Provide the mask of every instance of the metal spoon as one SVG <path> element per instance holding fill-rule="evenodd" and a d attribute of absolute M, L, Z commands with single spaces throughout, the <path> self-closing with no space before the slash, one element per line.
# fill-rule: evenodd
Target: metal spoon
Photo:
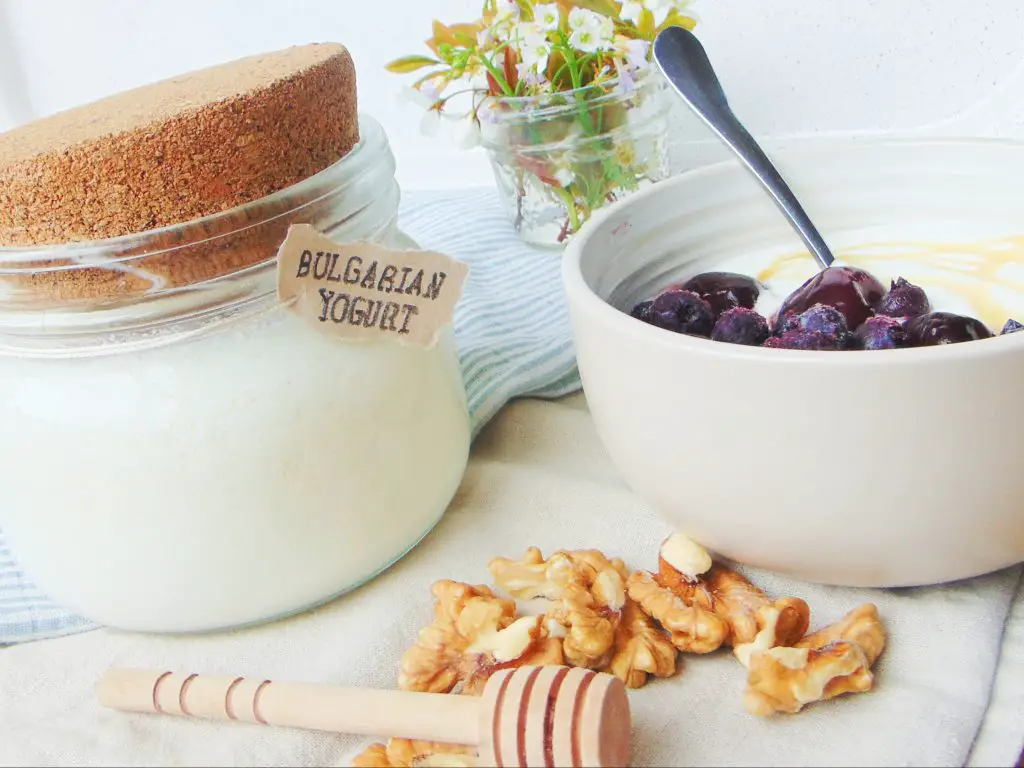
<path fill-rule="evenodd" d="M 670 83 L 687 104 L 718 136 L 738 157 L 771 196 L 823 269 L 829 267 L 834 259 L 831 251 L 787 184 L 761 148 L 736 117 L 728 104 L 725 94 L 703 47 L 694 35 L 682 27 L 669 27 L 662 31 L 654 41 L 653 50 L 656 63 Z"/>

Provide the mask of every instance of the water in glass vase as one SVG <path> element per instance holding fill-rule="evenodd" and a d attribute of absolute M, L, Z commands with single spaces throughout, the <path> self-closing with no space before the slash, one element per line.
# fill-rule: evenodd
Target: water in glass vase
<path fill-rule="evenodd" d="M 669 146 L 669 116 L 671 103 L 662 76 L 650 70 L 634 82 L 621 82 L 534 97 L 493 99 L 480 112 L 481 138 L 490 158 L 502 202 L 515 229 L 523 240 L 536 247 L 561 249 L 596 210 L 672 174 Z"/>

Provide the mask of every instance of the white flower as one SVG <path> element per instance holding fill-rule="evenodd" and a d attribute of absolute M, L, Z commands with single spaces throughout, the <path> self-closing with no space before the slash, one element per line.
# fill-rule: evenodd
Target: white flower
<path fill-rule="evenodd" d="M 432 98 L 421 90 L 407 86 L 405 86 L 398 92 L 398 102 L 404 104 L 414 104 L 425 109 L 430 109 L 436 102 L 436 98 Z"/>
<path fill-rule="evenodd" d="M 490 28 L 478 34 L 478 45 L 482 48 L 487 48 L 499 41 L 508 38 L 520 18 L 520 7 L 517 0 L 496 0 L 496 14 L 491 23 Z"/>
<path fill-rule="evenodd" d="M 537 24 L 546 31 L 557 31 L 560 24 L 560 12 L 557 3 L 549 3 L 547 4 L 539 4 L 534 7 L 534 18 Z"/>
<path fill-rule="evenodd" d="M 618 82 L 615 90 L 619 95 L 626 96 L 632 93 L 636 88 L 636 82 L 628 67 L 619 65 L 618 70 Z"/>
<path fill-rule="evenodd" d="M 532 64 L 522 62 L 516 65 L 518 78 L 531 87 L 537 87 L 543 85 L 548 82 L 546 77 L 542 69 L 538 69 Z"/>
<path fill-rule="evenodd" d="M 479 123 L 476 118 L 470 115 L 470 117 L 460 120 L 456 128 L 455 138 L 456 144 L 459 149 L 472 149 L 480 144 L 481 133 Z"/>
<path fill-rule="evenodd" d="M 524 21 L 515 24 L 512 29 L 509 35 L 510 41 L 518 46 L 526 44 L 534 44 L 540 41 L 546 42 L 546 33 L 536 22 Z"/>
<path fill-rule="evenodd" d="M 429 109 L 424 115 L 420 124 L 420 130 L 423 135 L 427 137 L 433 137 L 438 134 L 441 124 L 441 113 L 436 109 Z"/>
<path fill-rule="evenodd" d="M 599 25 L 602 17 L 594 12 L 583 8 L 575 7 L 570 12 L 568 18 L 568 25 L 570 30 L 575 31 L 582 29 L 595 28 Z"/>
<path fill-rule="evenodd" d="M 655 25 L 660 27 L 665 21 L 670 13 L 674 10 L 682 11 L 689 3 L 688 0 L 646 0 L 647 8 L 651 11 L 654 18 Z"/>
<path fill-rule="evenodd" d="M 398 94 L 398 99 L 400 103 L 409 103 L 414 104 L 424 109 L 429 109 L 435 106 L 442 94 L 441 90 L 432 80 L 427 80 L 415 87 L 404 86 Z"/>
<path fill-rule="evenodd" d="M 512 40 L 519 51 L 521 62 L 527 69 L 540 73 L 546 69 L 550 50 L 550 44 L 543 29 L 534 22 L 523 22 L 516 26 Z M 522 71 L 519 76 L 524 76 Z"/>
<path fill-rule="evenodd" d="M 430 80 L 426 80 L 419 84 L 418 90 L 427 98 L 436 101 L 440 99 L 442 94 L 442 89 L 438 87 L 434 81 Z"/>
<path fill-rule="evenodd" d="M 490 98 L 487 98 L 482 101 L 476 111 L 477 117 L 481 124 L 494 124 L 498 122 L 498 111 Z"/>
<path fill-rule="evenodd" d="M 676 10 L 681 13 L 685 12 L 690 18 L 694 18 L 697 16 L 691 11 L 687 12 L 686 10 L 693 2 L 693 0 L 674 0 L 673 4 Z"/>
<path fill-rule="evenodd" d="M 548 59 L 550 51 L 545 45 L 532 48 L 527 48 L 522 50 L 523 64 L 530 70 L 539 74 L 543 73 L 547 70 Z"/>
<path fill-rule="evenodd" d="M 496 24 L 512 19 L 518 19 L 520 15 L 520 8 L 518 0 L 497 0 L 496 4 L 497 10 L 495 20 Z"/>
<path fill-rule="evenodd" d="M 620 17 L 625 21 L 638 25 L 642 11 L 646 9 L 651 12 L 656 26 L 660 27 L 665 21 L 670 13 L 674 10 L 681 13 L 691 4 L 692 0 L 623 0 Z"/>
<path fill-rule="evenodd" d="M 554 180 L 558 182 L 563 188 L 568 187 L 575 179 L 575 175 L 569 168 L 562 168 L 555 172 L 553 176 Z"/>
<path fill-rule="evenodd" d="M 620 18 L 625 21 L 633 23 L 635 25 L 639 24 L 641 14 L 644 9 L 644 3 L 636 0 L 626 0 L 622 5 L 620 13 Z"/>
<path fill-rule="evenodd" d="M 616 39 L 616 51 L 629 69 L 636 70 L 641 70 L 649 67 L 648 55 L 651 44 L 647 41 L 620 37 Z"/>
<path fill-rule="evenodd" d="M 569 27 L 573 30 L 569 42 L 575 49 L 587 53 L 593 53 L 603 49 L 611 49 L 612 45 L 614 27 L 611 19 L 581 8 L 573 8 L 569 16 Z"/>

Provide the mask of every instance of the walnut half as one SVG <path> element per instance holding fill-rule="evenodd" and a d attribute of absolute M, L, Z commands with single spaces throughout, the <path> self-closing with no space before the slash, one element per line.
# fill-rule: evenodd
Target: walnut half
<path fill-rule="evenodd" d="M 681 651 L 697 653 L 707 653 L 717 650 L 723 643 L 728 633 L 728 628 L 724 621 L 697 601 L 688 603 L 674 591 L 662 585 L 649 573 L 640 570 L 630 576 L 627 584 L 628 596 L 637 603 L 643 611 L 669 632 L 672 644 Z"/>
<path fill-rule="evenodd" d="M 751 713 L 761 716 L 769 716 L 777 712 L 794 713 L 801 711 L 807 704 L 832 698 L 843 694 L 869 691 L 875 679 L 870 669 L 885 648 L 886 634 L 875 605 L 863 604 L 832 625 L 807 636 L 791 647 L 774 647 L 751 654 L 744 704 Z"/>
<path fill-rule="evenodd" d="M 809 607 L 797 597 L 774 601 L 740 574 L 713 562 L 704 547 L 677 533 L 663 542 L 659 555 L 658 574 L 633 574 L 628 585 L 630 597 L 640 602 L 646 612 L 669 630 L 676 647 L 685 652 L 709 653 L 724 645 L 738 646 L 758 640 L 759 644 L 791 645 L 806 632 L 809 622 Z"/>
<path fill-rule="evenodd" d="M 616 675 L 630 688 L 639 688 L 645 685 L 649 676 L 663 678 L 675 675 L 678 652 L 664 632 L 643 612 L 635 601 L 627 599 L 616 631 L 613 655 L 606 667 L 601 670 Z"/>
<path fill-rule="evenodd" d="M 421 631 L 416 644 L 403 655 L 398 683 L 401 689 L 448 694 L 460 685 L 463 694 L 480 695 L 488 678 L 498 669 L 529 664 L 561 664 L 563 660 L 560 641 L 550 638 L 541 617 L 531 616 L 516 618 L 515 602 L 498 598 L 489 588 L 445 580 L 436 583 L 432 590 L 435 597 L 435 621 Z"/>
<path fill-rule="evenodd" d="M 530 598 L 543 597 L 553 602 L 552 606 L 546 613 L 547 623 L 563 636 L 563 651 L 567 664 L 613 673 L 631 687 L 639 687 L 645 684 L 649 675 L 664 677 L 675 673 L 676 651 L 662 631 L 626 595 L 628 570 L 622 560 L 608 558 L 598 550 L 558 551 L 546 560 L 538 549 L 531 547 L 520 561 L 496 557 L 488 566 L 497 585 L 516 597 Z"/>
<path fill-rule="evenodd" d="M 728 624 L 730 632 L 724 644 L 732 646 L 750 642 L 765 629 L 767 621 L 771 621 L 775 645 L 792 645 L 807 632 L 810 620 L 810 608 L 801 598 L 789 597 L 773 600 L 738 572 L 719 566 L 715 566 L 705 575 L 705 584 L 712 598 L 712 609 Z"/>
<path fill-rule="evenodd" d="M 471 747 L 427 741 L 392 738 L 386 744 L 376 743 L 371 745 L 352 761 L 353 768 L 474 768 L 478 763 L 477 754 Z"/>

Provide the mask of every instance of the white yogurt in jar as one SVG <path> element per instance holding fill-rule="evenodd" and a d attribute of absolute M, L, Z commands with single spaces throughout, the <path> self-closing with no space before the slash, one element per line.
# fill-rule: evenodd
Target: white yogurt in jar
<path fill-rule="evenodd" d="M 134 630 L 177 632 L 237 627 L 301 611 L 357 586 L 402 556 L 434 526 L 457 491 L 468 459 L 470 424 L 452 328 L 447 325 L 431 349 L 391 341 L 347 341 L 323 334 L 278 304 L 274 252 L 284 236 L 283 223 L 306 223 L 338 243 L 369 242 L 398 250 L 418 248 L 396 225 L 400 194 L 389 144 L 380 123 L 362 114 L 359 145 L 330 168 L 266 198 L 195 221 L 99 242 L 0 250 L 4 293 L 0 297 L 0 524 L 27 575 L 61 606 L 105 625 Z M 61 291 L 51 296 L 54 281 L 25 280 L 17 269 L 56 262 Z M 96 280 L 96 269 L 144 278 L 139 282 Z M 194 262 L 223 261 L 214 280 Z"/>
<path fill-rule="evenodd" d="M 88 358 L 34 359 L 0 357 L 0 418 L 5 434 L 0 453 L 4 503 L 0 518 L 15 554 L 43 591 L 68 608 L 104 624 L 145 631 L 195 631 L 248 624 L 301 610 L 356 586 L 402 555 L 436 523 L 457 489 L 466 465 L 470 432 L 462 384 L 449 328 L 432 350 L 388 343 L 348 343 L 313 331 L 294 315 L 278 310 L 262 321 L 145 351 Z"/>

